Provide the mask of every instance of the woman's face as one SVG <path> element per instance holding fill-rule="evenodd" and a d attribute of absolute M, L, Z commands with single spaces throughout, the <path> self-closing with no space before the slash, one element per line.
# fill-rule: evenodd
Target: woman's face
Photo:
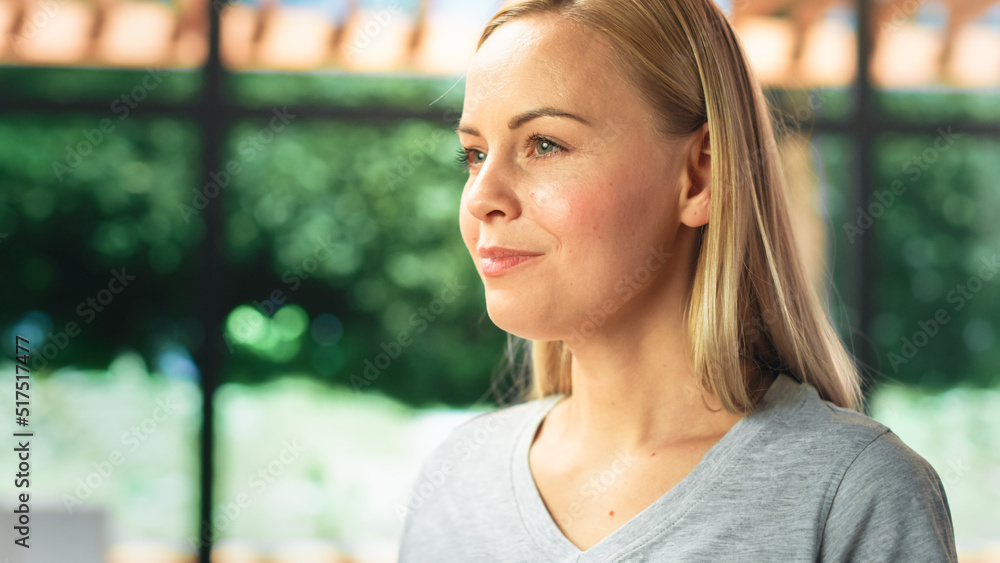
<path fill-rule="evenodd" d="M 515 20 L 500 26 L 479 50 L 467 75 L 466 96 L 458 134 L 470 168 L 460 207 L 460 225 L 463 238 L 484 283 L 488 313 L 497 327 L 526 339 L 570 341 L 583 330 L 608 327 L 624 307 L 636 308 L 672 278 L 690 273 L 669 257 L 681 221 L 678 211 L 687 144 L 662 138 L 653 130 L 653 115 L 607 58 L 608 46 L 599 34 L 562 18 L 546 16 Z M 484 247 L 501 247 L 517 250 L 520 257 L 492 259 Z"/>

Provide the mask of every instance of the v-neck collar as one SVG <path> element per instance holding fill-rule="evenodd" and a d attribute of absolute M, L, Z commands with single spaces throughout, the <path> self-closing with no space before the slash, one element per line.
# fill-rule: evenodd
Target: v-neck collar
<path fill-rule="evenodd" d="M 559 562 L 606 562 L 613 561 L 673 526 L 704 492 L 716 482 L 718 473 L 727 465 L 727 461 L 751 440 L 767 422 L 776 416 L 775 406 L 792 402 L 798 403 L 805 397 L 799 397 L 800 383 L 785 373 L 779 373 L 753 412 L 739 420 L 704 456 L 694 469 L 671 489 L 617 529 L 586 550 L 581 550 L 564 535 L 552 518 L 539 492 L 530 469 L 529 455 L 531 443 L 543 419 L 565 396 L 561 394 L 551 395 L 540 400 L 537 411 L 526 421 L 513 445 L 510 472 L 513 492 L 520 516 L 526 530 L 545 560 Z"/>

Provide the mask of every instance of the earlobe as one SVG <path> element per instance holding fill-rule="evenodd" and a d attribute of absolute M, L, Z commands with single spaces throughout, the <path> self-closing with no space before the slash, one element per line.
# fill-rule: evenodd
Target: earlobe
<path fill-rule="evenodd" d="M 683 223 L 690 227 L 695 228 L 700 227 L 708 223 L 710 215 L 710 185 L 705 185 L 698 194 L 690 200 L 686 219 Z"/>
<path fill-rule="evenodd" d="M 711 209 L 710 204 L 711 200 L 709 196 L 712 186 L 706 185 L 696 196 L 693 209 L 694 215 L 691 222 L 690 227 L 700 227 L 707 224 Z"/>

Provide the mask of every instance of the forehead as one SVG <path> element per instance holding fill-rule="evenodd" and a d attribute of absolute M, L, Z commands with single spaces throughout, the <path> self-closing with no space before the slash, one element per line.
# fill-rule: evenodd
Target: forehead
<path fill-rule="evenodd" d="M 602 35 L 582 25 L 554 15 L 534 15 L 504 23 L 483 43 L 473 60 L 466 79 L 466 93 L 463 111 L 463 122 L 481 118 L 476 109 L 502 101 L 519 106 L 551 105 L 568 111 L 600 113 L 602 106 L 620 100 L 626 89 L 610 61 L 610 48 Z M 516 107 L 510 114 L 528 108 Z M 497 115 L 496 118 L 505 120 L 507 116 Z"/>

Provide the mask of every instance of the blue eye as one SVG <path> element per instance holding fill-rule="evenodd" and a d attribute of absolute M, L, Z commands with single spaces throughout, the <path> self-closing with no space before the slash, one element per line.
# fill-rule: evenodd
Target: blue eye
<path fill-rule="evenodd" d="M 532 134 L 528 138 L 525 144 L 525 149 L 539 148 L 538 155 L 533 158 L 548 158 L 552 157 L 557 153 L 566 149 L 552 140 L 538 134 Z M 483 161 L 469 163 L 470 155 L 481 156 L 485 160 L 485 153 L 476 149 L 463 149 L 458 149 L 456 163 L 463 171 L 468 172 L 472 166 L 482 164 Z"/>
<path fill-rule="evenodd" d="M 552 149 L 552 152 L 547 152 L 543 153 L 539 150 L 539 155 L 546 156 L 553 154 L 558 149 L 562 149 L 563 147 L 542 136 L 535 134 L 528 138 L 528 146 L 536 145 L 540 148 L 547 145 L 548 148 Z"/>
<path fill-rule="evenodd" d="M 458 149 L 456 164 L 464 171 L 467 172 L 470 170 L 470 164 L 469 162 L 470 154 L 475 154 L 479 155 L 483 153 L 474 149 Z M 482 164 L 480 162 L 475 164 Z"/>

